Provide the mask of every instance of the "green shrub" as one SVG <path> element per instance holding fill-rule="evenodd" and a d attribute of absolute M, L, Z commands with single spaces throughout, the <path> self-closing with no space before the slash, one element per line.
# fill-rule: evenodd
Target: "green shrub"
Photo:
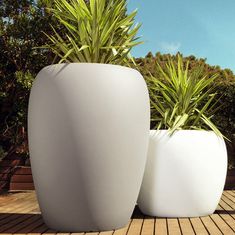
<path fill-rule="evenodd" d="M 212 84 L 218 75 L 214 75 L 208 78 L 206 74 L 202 74 L 202 70 L 201 67 L 196 67 L 189 72 L 190 63 L 187 61 L 186 65 L 183 64 L 182 58 L 179 54 L 176 66 L 171 59 L 166 64 L 166 71 L 163 71 L 162 67 L 158 64 L 158 66 L 160 73 L 159 77 L 155 77 L 151 76 L 146 78 L 147 83 L 150 95 L 151 107 L 151 119 L 155 124 L 154 129 L 167 129 L 172 135 L 176 130 L 185 129 L 195 129 L 193 130 L 209 129 L 213 130 L 217 135 L 222 136 L 220 132 L 212 122 L 211 119 L 213 117 L 215 106 L 211 104 L 216 94 L 212 92 Z"/>
<path fill-rule="evenodd" d="M 49 64 L 53 57 L 47 50 L 37 49 L 32 49 L 49 41 L 42 31 L 46 31 L 49 35 L 51 28 L 47 23 L 51 21 L 52 25 L 54 21 L 52 17 L 45 9 L 45 5 L 43 1 L 26 0 L 22 1 L 14 0 L 2 0 L 0 6 L 0 49 L 1 53 L 0 60 L 0 145 L 5 152 L 14 151 L 24 154 L 28 154 L 27 139 L 27 114 L 29 90 L 36 75 L 40 69 Z"/>

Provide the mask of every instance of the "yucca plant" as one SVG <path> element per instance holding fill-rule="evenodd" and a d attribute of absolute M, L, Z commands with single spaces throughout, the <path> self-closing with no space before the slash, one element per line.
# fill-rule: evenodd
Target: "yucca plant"
<path fill-rule="evenodd" d="M 195 69 L 191 72 L 189 72 L 189 62 L 184 66 L 181 56 L 179 54 L 177 65 L 175 65 L 171 59 L 166 65 L 166 70 L 164 71 L 162 67 L 158 64 L 159 69 L 162 77 L 158 78 L 151 76 L 146 79 L 148 86 L 150 95 L 151 107 L 152 122 L 155 123 L 154 129 L 168 129 L 170 134 L 172 134 L 177 130 L 183 129 L 194 130 L 213 130 L 217 135 L 222 137 L 223 136 L 211 120 L 214 114 L 219 107 L 216 102 L 212 102 L 216 95 L 214 91 L 213 81 L 217 78 L 217 74 L 216 74 L 208 78 L 206 74 L 202 74 L 202 68 Z"/>
<path fill-rule="evenodd" d="M 132 12 L 128 16 L 126 13 L 126 8 L 127 4 L 125 0 L 92 0 L 88 1 L 82 0 L 54 0 L 53 7 L 49 8 L 52 13 L 64 27 L 66 32 L 65 36 L 58 32 L 53 28 L 54 35 L 47 35 L 51 43 L 43 47 L 51 49 L 55 56 L 60 58 L 60 62 L 79 62 L 102 63 L 121 64 L 125 61 L 127 61 L 130 54 L 130 50 L 135 46 L 141 43 L 136 36 L 141 24 L 135 24 L 134 21 L 137 11 Z"/>

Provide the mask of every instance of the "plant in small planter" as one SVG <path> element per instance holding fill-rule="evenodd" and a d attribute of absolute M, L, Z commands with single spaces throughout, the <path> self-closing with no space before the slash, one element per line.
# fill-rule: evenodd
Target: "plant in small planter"
<path fill-rule="evenodd" d="M 221 133 L 213 123 L 211 119 L 216 110 L 216 101 L 212 106 L 212 101 L 216 94 L 213 90 L 213 82 L 216 76 L 208 77 L 200 72 L 200 67 L 190 73 L 188 72 L 189 62 L 184 66 L 182 59 L 179 55 L 177 66 L 171 61 L 168 62 L 166 72 L 158 64 L 162 77 L 156 78 L 151 76 L 147 78 L 150 95 L 152 116 L 152 123 L 154 127 L 150 132 L 150 140 L 147 160 L 144 178 L 138 200 L 138 204 L 140 208 L 144 213 L 155 216 L 172 217 L 190 217 L 207 215 L 213 213 L 221 197 L 225 181 L 227 166 L 227 156 L 226 147 Z"/>
<path fill-rule="evenodd" d="M 133 69 L 118 65 L 123 65 L 129 60 L 128 55 L 132 47 L 140 43 L 135 37 L 140 25 L 134 26 L 134 19 L 136 12 L 126 15 L 126 4 L 125 0 L 116 1 L 92 0 L 88 3 L 83 0 L 55 0 L 51 11 L 65 29 L 65 35 L 55 31 L 53 35 L 48 35 L 52 44 L 44 46 L 51 49 L 60 60 L 60 64 L 50 65 L 40 71 L 33 85 L 30 96 L 28 117 L 29 139 L 29 146 L 33 177 L 43 217 L 49 227 L 62 231 L 95 231 L 116 229 L 127 224 L 135 205 L 141 184 L 146 160 L 149 137 L 150 113 L 148 90 L 145 82 L 140 73 Z"/>

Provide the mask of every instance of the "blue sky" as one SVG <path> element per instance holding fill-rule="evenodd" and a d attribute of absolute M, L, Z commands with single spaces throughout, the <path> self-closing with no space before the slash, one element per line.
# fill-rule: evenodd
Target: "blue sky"
<path fill-rule="evenodd" d="M 207 58 L 207 63 L 214 65 L 218 65 L 223 68 L 231 68 L 235 73 L 235 0 L 129 0 L 128 5 L 128 11 L 138 8 L 138 14 L 135 21 L 142 23 L 142 26 L 139 35 L 142 35 L 142 39 L 145 43 L 134 48 L 132 52 L 133 56 L 138 57 L 145 56 L 150 50 L 154 54 L 159 51 L 162 53 L 168 53 L 175 54 L 178 50 L 185 55 L 189 55 L 193 54 L 197 57 Z"/>

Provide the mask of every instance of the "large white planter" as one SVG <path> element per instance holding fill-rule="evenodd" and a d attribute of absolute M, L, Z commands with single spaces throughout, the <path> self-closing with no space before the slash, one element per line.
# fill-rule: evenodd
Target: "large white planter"
<path fill-rule="evenodd" d="M 218 204 L 223 191 L 227 168 L 227 154 L 224 140 L 218 137 L 211 131 L 182 130 L 175 132 L 173 136 L 169 136 L 166 130 L 150 131 L 150 138 L 147 162 L 143 181 L 138 200 L 138 204 L 143 213 L 154 216 L 167 217 L 192 217 L 209 215 L 214 212 Z"/>
<path fill-rule="evenodd" d="M 57 230 L 68 232 L 110 230 L 118 228 L 127 224 L 135 205 L 141 184 L 146 160 L 149 137 L 150 114 L 149 107 L 149 98 L 146 85 L 140 73 L 135 70 L 126 67 L 101 64 L 82 64 L 73 63 L 48 66 L 40 71 L 33 85 L 30 96 L 28 119 L 30 155 L 34 181 L 40 206 L 44 220 L 48 226 Z"/>

